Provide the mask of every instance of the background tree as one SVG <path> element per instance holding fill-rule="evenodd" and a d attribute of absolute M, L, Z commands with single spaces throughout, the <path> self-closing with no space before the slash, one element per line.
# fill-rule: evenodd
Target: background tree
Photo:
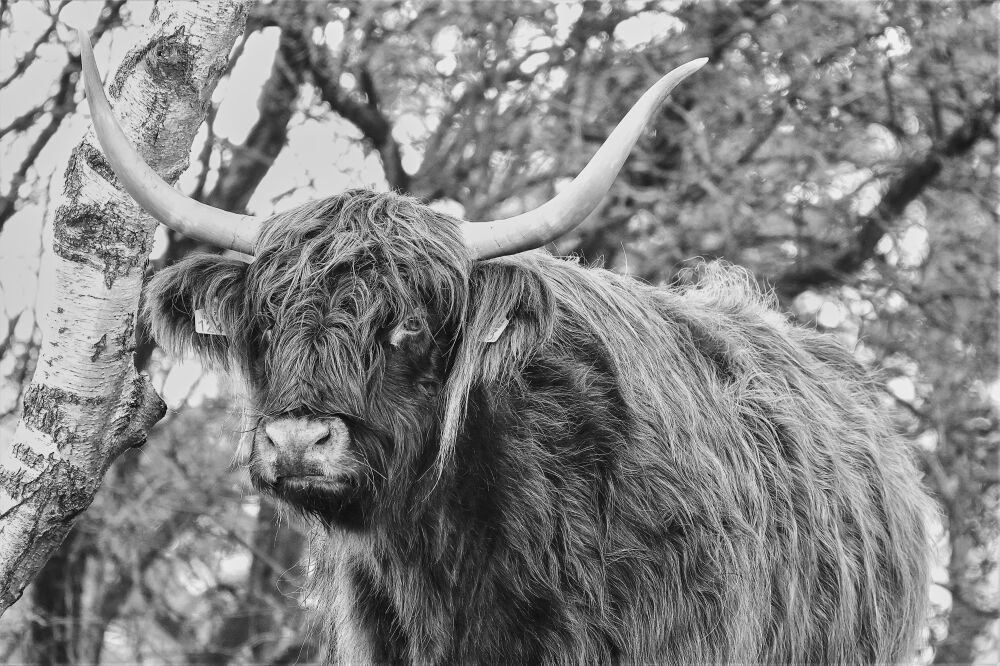
<path fill-rule="evenodd" d="M 912 443 L 941 506 L 941 564 L 932 596 L 937 610 L 921 660 L 963 664 L 997 655 L 998 456 L 996 138 L 998 111 L 996 5 L 986 1 L 798 2 L 779 0 L 501 2 L 416 1 L 260 3 L 252 9 L 198 134 L 181 187 L 197 198 L 228 210 L 264 214 L 355 185 L 397 189 L 471 219 L 502 217 L 536 205 L 577 172 L 640 93 L 663 72 L 688 59 L 708 54 L 712 64 L 677 90 L 597 213 L 556 248 L 657 283 L 682 279 L 696 256 L 744 265 L 773 289 L 789 315 L 839 335 L 885 377 L 886 402 Z M 123 456 L 109 471 L 102 490 L 27 595 L 6 616 L 8 654 L 41 661 L 186 658 L 203 662 L 308 660 L 318 647 L 304 623 L 298 584 L 303 536 L 227 469 L 239 425 L 234 398 L 211 378 L 183 381 L 191 366 L 162 356 L 139 328 L 135 360 L 175 408 L 139 453 Z M 79 115 L 80 94 L 73 76 L 0 123 L 2 257 L 17 259 L 18 272 L 0 272 L 6 310 L 0 369 L 7 381 L 0 405 L 12 421 L 38 353 L 33 299 L 12 297 L 35 270 L 49 190 L 63 179 L 40 165 Z M 53 19 L 32 22 L 25 10 L 2 3 L 0 37 L 19 34 L 26 50 L 0 72 L 1 95 L 44 64 L 38 52 L 76 50 L 57 20 L 65 2 L 35 9 Z M 103 42 L 134 29 L 140 7 L 110 1 L 97 26 Z M 164 233 L 151 272 L 199 248 L 181 236 Z"/>

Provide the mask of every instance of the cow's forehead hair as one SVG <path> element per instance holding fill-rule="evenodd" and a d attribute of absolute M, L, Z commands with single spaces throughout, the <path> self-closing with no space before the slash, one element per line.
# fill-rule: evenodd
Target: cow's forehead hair
<path fill-rule="evenodd" d="M 350 300 L 376 300 L 400 314 L 419 305 L 428 305 L 447 318 L 460 317 L 464 308 L 466 285 L 471 259 L 461 240 L 458 220 L 430 208 L 407 196 L 353 189 L 333 197 L 311 202 L 267 219 L 257 245 L 257 257 L 249 269 L 247 303 L 252 314 L 267 317 L 300 310 L 307 302 L 318 308 L 331 303 L 331 297 L 350 307 Z"/>
<path fill-rule="evenodd" d="M 351 191 L 278 214 L 264 223 L 254 262 L 248 266 L 244 287 L 244 323 L 235 342 L 246 365 L 264 367 L 256 397 L 270 410 L 316 406 L 323 401 L 360 397 L 380 365 L 380 352 L 372 337 L 387 319 L 400 318 L 417 308 L 432 310 L 441 325 L 457 335 L 465 313 L 471 259 L 462 242 L 457 221 L 405 196 L 367 191 Z M 271 330 L 269 348 L 261 354 L 255 351 L 262 331 Z M 343 411 L 360 410 L 361 406 L 341 404 Z"/>

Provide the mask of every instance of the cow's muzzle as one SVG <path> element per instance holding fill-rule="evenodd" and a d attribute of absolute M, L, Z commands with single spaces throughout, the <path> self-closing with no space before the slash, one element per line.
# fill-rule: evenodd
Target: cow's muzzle
<path fill-rule="evenodd" d="M 328 482 L 347 481 L 352 474 L 349 451 L 350 437 L 347 425 L 339 418 L 319 419 L 315 418 L 283 416 L 263 421 L 255 434 L 250 470 L 262 481 L 271 486 L 276 486 L 288 481 L 311 480 Z"/>

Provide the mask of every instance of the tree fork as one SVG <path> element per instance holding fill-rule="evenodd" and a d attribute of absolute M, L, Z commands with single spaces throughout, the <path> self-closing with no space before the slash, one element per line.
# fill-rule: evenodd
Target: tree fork
<path fill-rule="evenodd" d="M 63 197 L 55 217 L 52 267 L 55 289 L 42 314 L 43 340 L 35 375 L 24 399 L 22 418 L 12 440 L 0 446 L 0 614 L 12 605 L 65 537 L 78 515 L 90 505 L 109 466 L 124 450 L 143 444 L 147 432 L 163 415 L 166 408 L 147 378 L 134 370 L 135 324 L 143 278 L 156 224 L 122 191 L 90 134 L 70 154 Z M 154 11 L 143 39 L 131 50 L 108 84 L 111 101 L 125 129 L 151 166 L 168 180 L 175 180 L 187 166 L 190 146 L 237 37 L 243 32 L 252 0 L 221 0 L 200 3 L 162 2 Z"/>

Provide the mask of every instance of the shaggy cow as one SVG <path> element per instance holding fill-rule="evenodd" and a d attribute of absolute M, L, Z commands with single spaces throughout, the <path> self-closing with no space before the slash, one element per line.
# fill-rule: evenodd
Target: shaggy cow
<path fill-rule="evenodd" d="M 519 253 L 575 226 L 603 196 L 644 124 L 666 92 L 701 63 L 672 72 L 638 104 L 570 189 L 534 212 L 507 222 L 469 225 L 402 196 L 353 190 L 259 222 L 208 209 L 171 190 L 139 160 L 111 116 L 86 47 L 87 88 L 99 137 L 124 187 L 152 214 L 178 229 L 255 255 L 253 262 L 217 256 L 194 256 L 158 274 L 148 288 L 147 307 L 157 342 L 177 353 L 190 349 L 244 377 L 255 419 L 249 465 L 254 484 L 315 520 L 321 534 L 314 544 L 315 580 L 332 638 L 330 660 L 342 662 L 804 663 L 896 662 L 905 659 L 921 626 L 927 582 L 926 499 L 907 453 L 881 417 L 877 392 L 850 355 L 828 337 L 788 324 L 740 270 L 710 265 L 692 286 L 667 290 L 540 253 Z M 202 315 L 218 330 L 195 328 Z"/>

